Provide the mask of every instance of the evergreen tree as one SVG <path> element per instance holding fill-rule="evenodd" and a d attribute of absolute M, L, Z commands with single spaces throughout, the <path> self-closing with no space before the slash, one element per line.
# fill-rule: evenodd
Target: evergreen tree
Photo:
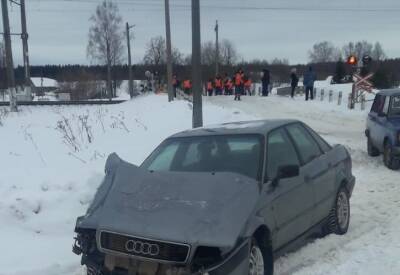
<path fill-rule="evenodd" d="M 346 68 L 344 63 L 341 59 L 336 63 L 335 74 L 333 78 L 334 83 L 340 84 L 345 76 L 346 76 Z"/>
<path fill-rule="evenodd" d="M 372 78 L 372 83 L 373 83 L 375 88 L 382 89 L 387 89 L 392 87 L 393 86 L 390 79 L 392 79 L 391 78 L 386 70 L 381 67 L 380 66 Z"/>

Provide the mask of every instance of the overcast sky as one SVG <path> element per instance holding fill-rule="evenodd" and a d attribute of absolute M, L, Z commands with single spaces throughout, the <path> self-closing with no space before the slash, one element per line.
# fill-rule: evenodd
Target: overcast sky
<path fill-rule="evenodd" d="M 291 64 L 307 62 L 309 49 L 317 42 L 328 40 L 340 46 L 351 40 L 380 41 L 389 57 L 400 57 L 400 0 L 248 0 L 201 0 L 202 41 L 214 39 L 214 25 L 217 18 L 220 23 L 220 38 L 232 40 L 243 58 L 247 60 L 255 58 L 269 60 L 275 57 L 289 59 Z M 86 57 L 87 36 L 90 24 L 89 18 L 100 0 L 26 0 L 27 8 L 30 55 L 32 64 L 88 64 L 89 60 Z M 115 0 L 119 5 L 123 20 L 136 25 L 133 45 L 134 61 L 138 62 L 142 60 L 146 44 L 152 36 L 165 35 L 163 0 Z M 173 45 L 185 53 L 191 53 L 191 23 L 190 0 L 171 0 L 171 22 Z M 9 9 L 13 33 L 20 31 L 20 20 L 18 7 L 14 5 Z M 14 60 L 21 63 L 21 40 L 17 37 L 13 37 Z"/>

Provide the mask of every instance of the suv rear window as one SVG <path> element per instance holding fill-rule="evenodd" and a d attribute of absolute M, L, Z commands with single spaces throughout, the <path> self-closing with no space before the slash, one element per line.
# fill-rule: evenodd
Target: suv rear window
<path fill-rule="evenodd" d="M 376 95 L 374 102 L 370 111 L 378 114 L 382 112 L 385 102 L 385 96 L 380 95 Z"/>

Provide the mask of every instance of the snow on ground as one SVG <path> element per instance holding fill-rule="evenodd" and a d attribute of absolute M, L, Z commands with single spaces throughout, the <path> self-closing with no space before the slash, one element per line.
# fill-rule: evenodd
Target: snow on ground
<path fill-rule="evenodd" d="M 138 164 L 167 136 L 191 126 L 191 106 L 188 102 L 180 101 L 169 104 L 165 96 L 148 95 L 120 105 L 87 107 L 22 107 L 21 112 L 4 116 L 0 110 L 0 135 L 1 139 L 0 156 L 1 175 L 0 180 L 0 220 L 0 243 L 5 247 L 13 247 L 0 257 L 0 275 L 54 275 L 85 274 L 79 264 L 79 257 L 72 254 L 71 250 L 75 218 L 84 212 L 102 176 L 105 159 L 108 154 L 115 151 L 125 160 Z M 347 110 L 345 103 L 341 106 L 323 101 L 305 102 L 302 97 L 291 98 L 274 95 L 266 98 L 256 97 L 243 97 L 241 102 L 234 101 L 232 97 L 212 97 L 204 99 L 204 112 L 206 124 L 262 118 L 292 118 L 301 119 L 322 134 L 329 142 L 346 144 L 352 154 L 354 171 L 357 181 L 352 202 L 351 228 L 346 236 L 330 236 L 315 241 L 297 251 L 279 259 L 275 262 L 277 275 L 362 274 L 383 274 L 396 275 L 400 273 L 400 231 L 400 199 L 399 172 L 393 172 L 384 168 L 380 158 L 369 158 L 366 153 L 364 132 L 366 111 Z"/>

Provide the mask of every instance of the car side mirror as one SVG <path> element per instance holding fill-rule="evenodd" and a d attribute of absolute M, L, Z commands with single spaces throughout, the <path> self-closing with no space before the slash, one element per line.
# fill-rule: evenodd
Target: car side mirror
<path fill-rule="evenodd" d="M 272 185 L 273 187 L 277 187 L 278 186 L 281 179 L 284 179 L 291 178 L 299 176 L 300 172 L 300 167 L 297 165 L 287 165 L 283 166 L 280 166 L 278 169 L 277 177 L 272 181 Z"/>

